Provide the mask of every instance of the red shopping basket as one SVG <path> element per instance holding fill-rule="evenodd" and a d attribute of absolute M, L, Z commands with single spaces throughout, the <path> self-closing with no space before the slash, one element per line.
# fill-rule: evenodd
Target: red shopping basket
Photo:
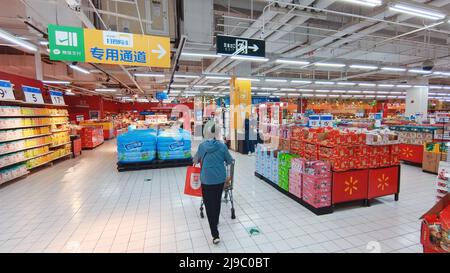
<path fill-rule="evenodd" d="M 185 187 L 184 194 L 194 196 L 198 197 L 202 197 L 202 193 L 200 177 L 201 168 L 199 167 L 193 166 L 189 166 L 187 169 L 186 177 L 185 182 Z"/>

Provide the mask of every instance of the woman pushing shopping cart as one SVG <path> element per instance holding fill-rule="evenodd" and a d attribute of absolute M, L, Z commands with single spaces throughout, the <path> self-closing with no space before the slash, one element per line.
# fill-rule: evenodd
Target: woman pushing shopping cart
<path fill-rule="evenodd" d="M 200 211 L 202 217 L 204 217 L 203 212 L 203 204 L 205 207 L 214 245 L 220 242 L 219 232 L 217 227 L 219 219 L 221 206 L 222 194 L 225 190 L 225 199 L 231 201 L 232 209 L 232 218 L 235 218 L 233 203 L 233 195 L 232 195 L 234 171 L 234 160 L 230 154 L 226 145 L 215 138 L 216 135 L 214 122 L 208 122 L 205 126 L 204 133 L 205 141 L 201 143 L 194 157 L 194 164 L 201 163 L 201 167 L 200 178 L 202 190 L 202 201 Z M 225 165 L 229 166 L 229 175 L 227 178 L 227 171 Z"/>

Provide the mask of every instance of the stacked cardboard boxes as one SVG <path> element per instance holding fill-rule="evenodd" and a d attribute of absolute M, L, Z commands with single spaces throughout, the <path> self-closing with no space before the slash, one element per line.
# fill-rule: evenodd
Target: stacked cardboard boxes
<path fill-rule="evenodd" d="M 289 171 L 289 192 L 299 198 L 302 198 L 302 174 L 303 176 L 306 161 L 302 158 L 293 158 L 291 161 L 291 167 Z"/>
<path fill-rule="evenodd" d="M 80 135 L 82 144 L 82 148 L 94 148 L 103 143 L 104 141 L 103 134 L 103 130 L 101 126 L 91 126 L 87 127 L 83 127 L 81 130 Z"/>
<path fill-rule="evenodd" d="M 331 206 L 331 190 L 332 186 L 331 173 L 331 166 L 329 163 L 321 161 L 309 161 L 311 162 L 306 162 L 305 171 L 302 177 L 302 196 L 303 200 L 312 206 L 316 208 L 326 207 Z"/>
<path fill-rule="evenodd" d="M 291 161 L 294 157 L 295 158 L 299 156 L 283 152 L 279 152 L 278 155 L 279 164 L 278 167 L 278 185 L 283 189 L 286 191 L 289 191 L 289 171 L 291 167 Z"/>

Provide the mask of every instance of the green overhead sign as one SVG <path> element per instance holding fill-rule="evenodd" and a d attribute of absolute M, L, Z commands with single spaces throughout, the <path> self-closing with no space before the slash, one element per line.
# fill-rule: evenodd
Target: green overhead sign
<path fill-rule="evenodd" d="M 71 61 L 75 61 L 84 62 L 85 60 L 84 32 L 84 29 L 79 27 L 63 26 L 53 25 L 49 25 L 48 28 L 50 55 L 50 60 Z"/>

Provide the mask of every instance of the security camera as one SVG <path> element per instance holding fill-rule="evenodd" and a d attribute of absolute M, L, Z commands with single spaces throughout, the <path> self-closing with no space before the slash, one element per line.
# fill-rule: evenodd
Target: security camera
<path fill-rule="evenodd" d="M 81 4 L 81 0 L 66 0 L 67 5 L 72 9 L 78 11 L 80 11 Z"/>
<path fill-rule="evenodd" d="M 428 61 L 423 62 L 422 67 L 423 70 L 427 71 L 431 71 L 434 67 L 434 62 L 430 60 L 426 60 Z"/>

